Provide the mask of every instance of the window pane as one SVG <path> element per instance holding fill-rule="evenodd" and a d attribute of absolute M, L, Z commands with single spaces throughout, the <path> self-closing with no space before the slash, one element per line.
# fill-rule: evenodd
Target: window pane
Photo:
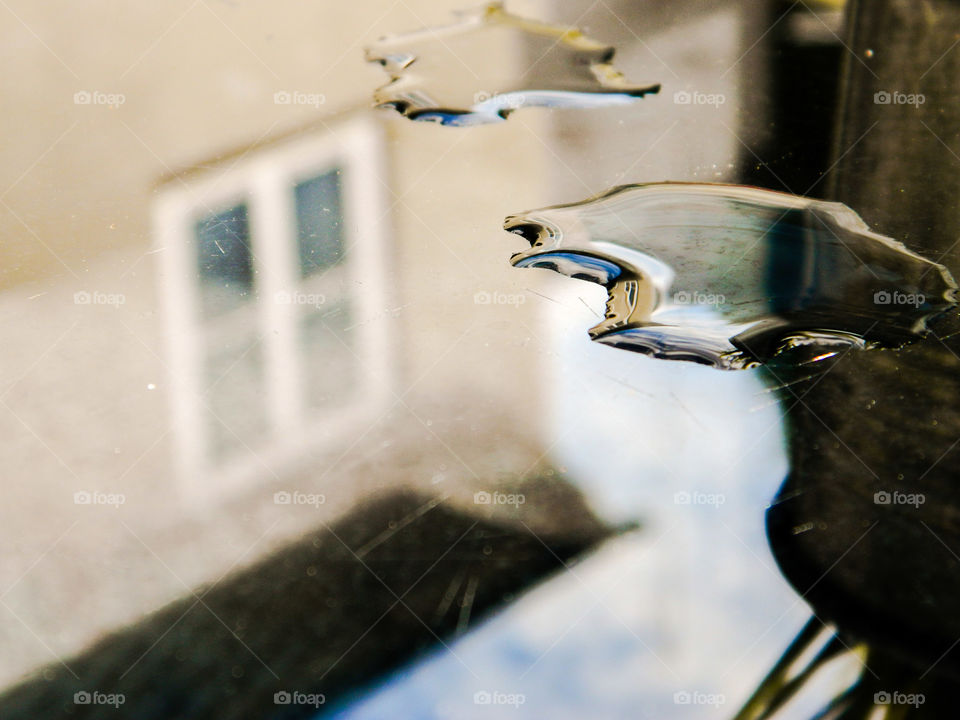
<path fill-rule="evenodd" d="M 336 169 L 300 183 L 295 186 L 300 271 L 303 278 L 332 267 L 340 262 L 344 257 L 343 236 L 343 221 L 340 170 Z"/>
<path fill-rule="evenodd" d="M 197 241 L 202 313 L 207 317 L 219 315 L 240 305 L 250 297 L 253 283 L 253 270 L 247 205 L 241 204 L 223 212 L 209 216 L 196 223 L 195 232 Z"/>
<path fill-rule="evenodd" d="M 307 406 L 316 409 L 328 408 L 343 404 L 356 390 L 358 364 L 352 334 L 347 331 L 351 324 L 350 302 L 343 301 L 331 306 L 308 310 L 302 318 L 302 348 L 306 378 L 305 397 Z"/>
<path fill-rule="evenodd" d="M 263 348 L 253 332 L 237 336 L 226 342 L 219 338 L 207 344 L 204 378 L 205 411 L 207 415 L 210 431 L 212 459 L 218 460 L 248 448 L 256 447 L 262 443 L 268 432 L 263 393 Z"/>

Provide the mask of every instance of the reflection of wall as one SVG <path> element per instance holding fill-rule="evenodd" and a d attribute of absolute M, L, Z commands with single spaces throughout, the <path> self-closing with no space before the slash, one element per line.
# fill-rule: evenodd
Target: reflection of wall
<path fill-rule="evenodd" d="M 452 3 L 409 2 L 336 6 L 295 4 L 240 6 L 183 3 L 102 22 L 104 8 L 53 14 L 27 4 L 10 6 L 26 26 L 11 20 L 0 32 L 19 69 L 0 80 L 14 110 L 0 119 L 7 136 L 18 140 L 0 147 L 0 317 L 4 330 L 0 419 L 5 500 L 0 506 L 0 538 L 6 549 L 0 579 L 0 681 L 75 649 L 105 631 L 259 556 L 291 536 L 349 508 L 357 498 L 377 487 L 408 482 L 468 499 L 475 488 L 534 469 L 539 458 L 536 310 L 524 289 L 530 282 L 506 263 L 520 241 L 500 231 L 501 217 L 518 208 L 545 203 L 542 148 L 534 137 L 541 118 L 467 132 L 410 123 L 387 113 L 365 115 L 371 89 L 384 80 L 380 70 L 363 65 L 360 47 L 382 33 L 449 21 Z M 190 326 L 176 323 L 158 298 L 194 278 L 169 275 L 171 246 L 150 233 L 151 209 L 161 207 L 167 187 L 189 188 L 250 161 L 270 165 L 281 134 L 296 142 L 324 141 L 340 120 L 367 116 L 383 136 L 382 166 L 374 190 L 384 195 L 384 287 L 371 311 L 387 336 L 391 380 L 374 413 L 350 428 L 337 414 L 326 431 L 305 432 L 294 462 L 256 450 L 245 458 L 250 482 L 234 486 L 205 472 L 177 482 L 178 428 L 173 391 L 180 379 L 175 354 Z M 320 508 L 275 506 L 275 490 L 322 491 L 328 502 Z M 75 492 L 123 493 L 124 505 L 76 505 Z M 278 91 L 323 94 L 321 107 L 273 102 Z M 73 104 L 74 92 L 122 93 L 123 104 Z M 226 421 L 239 424 L 246 404 L 239 393 L 227 393 Z M 171 170 L 199 163 L 205 167 L 156 185 Z M 505 51 L 499 60 L 508 72 L 513 55 Z M 518 297 L 511 304 L 483 298 Z"/>
<path fill-rule="evenodd" d="M 743 51 L 742 34 L 751 14 L 749 4 L 688 2 L 674 9 L 672 2 L 668 18 L 654 7 L 658 3 L 617 3 L 608 9 L 596 8 L 585 19 L 605 41 L 616 45 L 615 65 L 631 80 L 662 83 L 660 94 L 646 97 L 640 102 L 584 117 L 571 113 L 555 113 L 553 124 L 558 140 L 559 163 L 553 176 L 563 199 L 578 199 L 598 192 L 614 184 L 674 180 L 717 182 L 736 180 L 732 164 L 740 151 L 739 124 L 742 111 L 741 80 L 754 58 L 739 59 Z M 565 8 L 564 20 L 576 19 L 576 8 Z M 640 40 L 631 31 L 638 26 L 648 29 Z"/>
<path fill-rule="evenodd" d="M 241 4 L 184 1 L 157 7 L 140 7 L 118 14 L 114 3 L 98 2 L 81 8 L 52 10 L 26 2 L 10 2 L 0 36 L 15 71 L 0 78 L 0 90 L 12 109 L 0 119 L 2 135 L 18 141 L 4 144 L 0 175 L 1 207 L 0 287 L 40 276 L 79 274 L 100 249 L 137 244 L 145 249 L 149 233 L 146 189 L 162 173 L 367 102 L 371 88 L 383 80 L 379 70 L 362 64 L 362 46 L 383 33 L 448 21 L 456 2 L 346 3 L 332 11 L 329 4 L 288 2 Z M 323 105 L 274 103 L 274 94 L 285 90 L 324 96 Z M 73 103 L 76 92 L 96 93 L 106 103 L 110 95 L 123 95 L 122 105 Z"/>

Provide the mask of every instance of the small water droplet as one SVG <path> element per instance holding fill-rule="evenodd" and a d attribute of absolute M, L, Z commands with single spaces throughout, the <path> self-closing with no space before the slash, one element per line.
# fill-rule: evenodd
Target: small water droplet
<path fill-rule="evenodd" d="M 585 108 L 631 103 L 647 94 L 656 94 L 661 87 L 657 84 L 633 85 L 609 63 L 615 52 L 613 48 L 586 37 L 579 30 L 550 25 L 510 14 L 498 3 L 491 3 L 478 12 L 464 13 L 460 23 L 443 28 L 436 28 L 383 38 L 365 51 L 367 60 L 382 65 L 392 80 L 375 92 L 374 101 L 378 107 L 393 108 L 410 119 L 437 122 L 445 125 L 466 126 L 503 121 L 513 111 L 527 106 Z M 497 64 L 484 56 L 482 62 L 467 66 L 463 58 L 473 56 L 465 48 L 474 48 L 479 41 L 489 48 L 511 46 L 524 56 L 536 59 L 522 76 L 507 81 L 497 72 Z"/>
<path fill-rule="evenodd" d="M 875 54 L 874 50 L 867 48 L 864 53 L 867 58 L 873 58 Z"/>
<path fill-rule="evenodd" d="M 154 383 L 150 383 L 146 385 L 147 389 L 147 390 L 152 390 L 156 389 L 156 385 Z"/>

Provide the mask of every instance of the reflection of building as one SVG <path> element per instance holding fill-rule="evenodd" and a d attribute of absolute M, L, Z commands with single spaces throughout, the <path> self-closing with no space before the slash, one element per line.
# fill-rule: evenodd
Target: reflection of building
<path fill-rule="evenodd" d="M 370 111 L 372 89 L 386 80 L 380 69 L 363 63 L 362 46 L 387 32 L 449 22 L 455 3 L 409 3 L 224 6 L 202 3 L 157 9 L 147 22 L 120 19 L 106 27 L 95 7 L 73 17 L 18 4 L 1 38 L 22 60 L 23 70 L 0 81 L 14 111 L 6 116 L 0 188 L 0 316 L 5 334 L 0 414 L 5 502 L 0 505 L 5 557 L 0 574 L 0 680 L 72 652 L 111 629 L 240 564 L 247 564 L 322 520 L 339 515 L 374 488 L 411 483 L 470 502 L 475 489 L 518 478 L 541 465 L 537 366 L 543 349 L 530 342 L 539 308 L 524 289 L 535 281 L 512 270 L 506 260 L 518 243 L 499 228 L 509 211 L 547 201 L 539 117 L 465 133 Z M 321 508 L 275 504 L 273 493 L 298 490 L 326 496 Z M 482 61 L 506 74 L 519 61 L 505 48 Z"/>
<path fill-rule="evenodd" d="M 353 4 L 190 5 L 152 9 L 149 23 L 122 20 L 105 27 L 95 7 L 69 17 L 21 3 L 1 36 L 31 70 L 6 74 L 0 84 L 14 111 L 6 116 L 0 195 L 0 314 L 5 334 L 0 414 L 6 502 L 0 505 L 6 556 L 1 575 L 0 680 L 50 660 L 265 552 L 323 519 L 339 514 L 372 488 L 403 483 L 428 487 L 468 503 L 474 490 L 533 472 L 565 434 L 546 423 L 544 408 L 556 349 L 541 322 L 545 273 L 513 271 L 505 261 L 521 241 L 500 232 L 501 219 L 513 211 L 581 197 L 618 181 L 688 178 L 707 164 L 732 162 L 739 149 L 722 124 L 735 125 L 739 79 L 753 56 L 735 63 L 746 41 L 747 14 L 730 3 L 714 13 L 691 1 L 675 16 L 611 1 L 616 15 L 648 33 L 639 41 L 599 7 L 592 35 L 623 34 L 617 66 L 637 81 L 664 80 L 664 94 L 638 105 L 590 115 L 524 109 L 500 125 L 460 131 L 367 112 L 371 91 L 384 76 L 361 62 L 360 47 L 383 32 L 447 22 L 456 2 L 377 2 Z M 671 103 L 673 72 L 729 95 L 725 111 Z M 323 510 L 275 505 L 272 493 L 295 488 L 325 494 Z M 517 72 L 525 60 L 501 48 L 470 60 Z M 120 507 L 77 506 L 74 493 L 122 493 Z M 536 15 L 539 2 L 515 2 L 509 9 Z M 641 140 L 627 122 L 655 125 Z M 567 23 L 580 15 L 562 8 Z"/>
<path fill-rule="evenodd" d="M 217 484 L 236 485 L 241 476 L 262 477 L 263 468 L 249 460 L 252 453 L 284 464 L 327 435 L 332 443 L 357 434 L 387 405 L 394 363 L 390 321 L 384 311 L 393 299 L 386 267 L 391 248 L 387 235 L 389 210 L 381 180 L 385 159 L 381 126 L 362 114 L 325 131 L 291 138 L 249 153 L 220 174 L 215 169 L 166 180 L 155 213 L 157 245 L 164 250 L 164 293 L 171 363 L 170 380 L 180 481 L 185 495 L 202 499 L 217 489 Z"/>

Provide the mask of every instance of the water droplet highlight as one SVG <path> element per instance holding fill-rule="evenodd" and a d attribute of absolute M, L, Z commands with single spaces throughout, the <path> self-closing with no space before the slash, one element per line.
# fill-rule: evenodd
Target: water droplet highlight
<path fill-rule="evenodd" d="M 819 362 L 852 348 L 902 344 L 921 336 L 930 317 L 956 305 L 956 284 L 947 269 L 912 252 L 897 241 L 874 232 L 846 205 L 738 185 L 686 183 L 623 185 L 584 201 L 508 216 L 504 228 L 527 239 L 532 248 L 512 256 L 513 266 L 543 268 L 603 285 L 609 294 L 604 319 L 589 331 L 593 340 L 660 358 L 692 361 L 724 369 L 744 369 L 775 360 L 795 364 Z"/>
<path fill-rule="evenodd" d="M 645 95 L 659 92 L 659 84 L 631 85 L 611 64 L 615 49 L 584 36 L 579 30 L 549 25 L 510 14 L 498 3 L 489 3 L 483 10 L 465 15 L 459 23 L 441 28 L 432 28 L 384 38 L 366 50 L 367 61 L 380 63 L 390 76 L 391 82 L 375 91 L 375 105 L 393 108 L 408 118 L 456 126 L 466 126 L 503 121 L 514 110 L 526 106 L 586 108 L 630 103 Z M 511 72 L 508 78 L 488 56 L 501 48 L 509 48 L 520 57 L 532 58 L 523 73 Z M 483 57 L 485 62 L 468 65 L 463 58 Z"/>

